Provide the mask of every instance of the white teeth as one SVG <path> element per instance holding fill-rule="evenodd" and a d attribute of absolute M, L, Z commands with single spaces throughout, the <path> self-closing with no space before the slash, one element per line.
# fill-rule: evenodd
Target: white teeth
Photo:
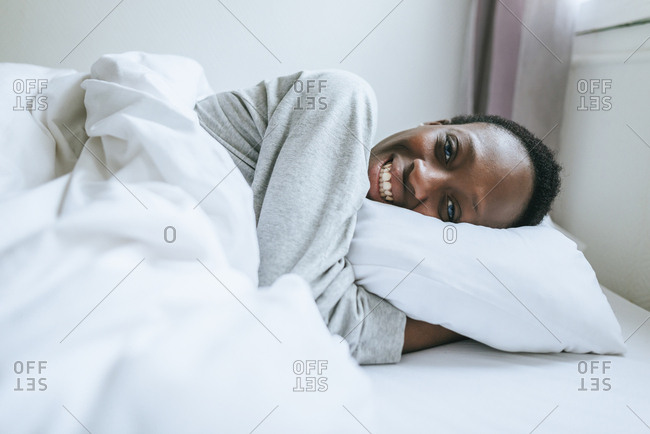
<path fill-rule="evenodd" d="M 385 200 L 391 202 L 393 201 L 392 188 L 392 184 L 390 183 L 391 177 L 390 171 L 392 167 L 392 162 L 389 162 L 380 168 L 379 184 L 379 188 L 380 196 Z"/>

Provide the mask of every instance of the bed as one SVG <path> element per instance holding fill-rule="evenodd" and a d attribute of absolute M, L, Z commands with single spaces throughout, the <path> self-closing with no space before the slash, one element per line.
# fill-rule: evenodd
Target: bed
<path fill-rule="evenodd" d="M 646 433 L 650 428 L 650 401 L 647 394 L 650 389 L 650 312 L 631 303 L 607 289 L 603 289 L 621 325 L 628 349 L 624 356 L 561 353 L 551 354 L 510 353 L 498 351 L 474 341 L 464 341 L 406 355 L 398 365 L 369 366 L 364 368 L 371 380 L 376 398 L 377 419 L 362 422 L 371 433 L 423 432 L 485 433 Z"/>
<path fill-rule="evenodd" d="M 127 53 L 117 56 L 103 56 L 88 74 L 22 65 L 3 65 L 0 81 L 7 90 L 16 76 L 47 81 L 47 111 L 14 111 L 0 122 L 7 134 L 0 147 L 7 166 L 0 212 L 4 216 L 0 269 L 0 363 L 0 432 L 373 432 L 647 432 L 650 408 L 644 394 L 650 385 L 647 369 L 650 352 L 650 313 L 606 291 L 629 345 L 626 356 L 506 353 L 469 340 L 405 356 L 400 364 L 358 368 L 342 338 L 330 336 L 313 302 L 306 283 L 297 276 L 282 277 L 271 287 L 257 290 L 255 229 L 250 192 L 223 149 L 215 148 L 193 113 L 194 101 L 211 91 L 197 62 L 175 57 Z M 4 92 L 2 104 L 15 104 L 15 94 Z"/>

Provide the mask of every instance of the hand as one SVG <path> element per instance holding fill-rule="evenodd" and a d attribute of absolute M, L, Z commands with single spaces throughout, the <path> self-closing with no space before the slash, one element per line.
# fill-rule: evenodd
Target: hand
<path fill-rule="evenodd" d="M 430 324 L 425 322 L 412 319 L 407 317 L 405 331 L 404 344 L 402 352 L 403 354 L 458 341 L 466 338 L 466 337 L 449 330 L 439 325 Z"/>

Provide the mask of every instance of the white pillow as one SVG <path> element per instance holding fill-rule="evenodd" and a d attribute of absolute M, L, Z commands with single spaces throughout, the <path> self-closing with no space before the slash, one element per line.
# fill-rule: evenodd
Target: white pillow
<path fill-rule="evenodd" d="M 386 300 L 413 318 L 442 326 L 498 349 L 507 351 L 625 353 L 620 327 L 600 287 L 593 270 L 574 242 L 549 225 L 504 229 L 494 229 L 465 223 L 451 224 L 401 208 L 366 199 L 359 213 L 355 233 L 348 256 L 354 267 L 357 283 Z"/>

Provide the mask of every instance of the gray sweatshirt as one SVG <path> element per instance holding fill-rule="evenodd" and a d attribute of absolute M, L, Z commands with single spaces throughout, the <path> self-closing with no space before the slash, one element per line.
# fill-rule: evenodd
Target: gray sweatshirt
<path fill-rule="evenodd" d="M 215 94 L 198 102 L 195 108 L 202 126 L 227 149 L 253 190 L 260 251 L 259 285 L 269 285 L 284 273 L 296 273 L 308 282 L 321 315 L 331 332 L 346 338 L 353 356 L 362 364 L 393 363 L 400 361 L 406 319 L 405 314 L 377 296 L 356 285 L 352 267 L 345 257 L 350 245 L 356 221 L 356 215 L 369 188 L 367 173 L 369 155 L 376 124 L 376 101 L 373 91 L 365 81 L 351 73 L 331 70 L 325 71 L 301 72 L 263 82 L 249 89 Z"/>

